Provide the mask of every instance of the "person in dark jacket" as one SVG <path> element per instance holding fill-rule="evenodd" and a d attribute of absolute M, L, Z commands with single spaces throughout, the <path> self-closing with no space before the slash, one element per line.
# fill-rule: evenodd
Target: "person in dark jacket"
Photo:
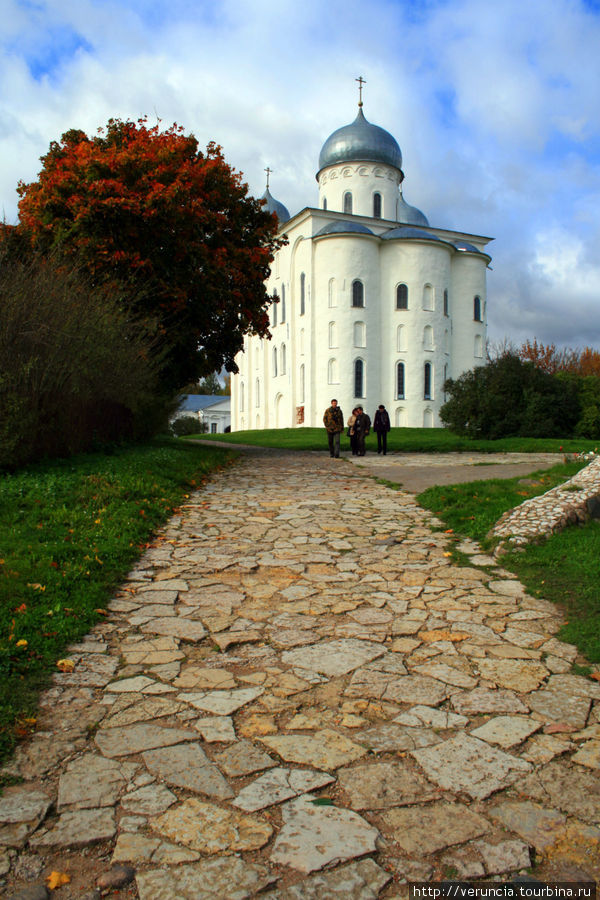
<path fill-rule="evenodd" d="M 378 450 L 378 454 L 386 455 L 387 451 L 387 434 L 391 428 L 389 415 L 383 404 L 380 404 L 375 414 L 373 424 L 373 428 L 377 435 Z"/>
<path fill-rule="evenodd" d="M 355 438 L 356 442 L 357 456 L 365 456 L 365 438 L 368 434 L 371 427 L 371 421 L 369 416 L 364 412 L 363 408 L 359 406 L 357 409 L 357 413 L 354 425 Z"/>
<path fill-rule="evenodd" d="M 342 410 L 337 404 L 337 400 L 332 398 L 330 407 L 325 411 L 323 419 L 324 424 L 327 431 L 330 456 L 332 457 L 339 458 L 340 450 L 340 437 L 341 433 L 344 429 L 344 419 Z"/>

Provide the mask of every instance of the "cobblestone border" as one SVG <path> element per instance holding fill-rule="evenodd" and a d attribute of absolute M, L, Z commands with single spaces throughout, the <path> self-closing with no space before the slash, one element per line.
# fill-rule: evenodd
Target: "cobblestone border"
<path fill-rule="evenodd" d="M 504 513 L 490 532 L 490 536 L 501 538 L 503 542 L 495 549 L 495 556 L 500 555 L 508 549 L 522 546 L 538 538 L 542 538 L 561 531 L 570 524 L 583 524 L 591 518 L 600 518 L 600 457 L 596 457 L 587 466 L 566 482 L 550 490 L 544 494 L 527 500 L 515 508 Z"/>

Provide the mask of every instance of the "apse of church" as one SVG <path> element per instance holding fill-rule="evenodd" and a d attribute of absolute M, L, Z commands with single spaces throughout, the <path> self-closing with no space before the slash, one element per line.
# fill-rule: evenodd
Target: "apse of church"
<path fill-rule="evenodd" d="M 443 382 L 484 363 L 486 339 L 486 269 L 491 259 L 484 249 L 492 238 L 432 227 L 423 212 L 404 201 L 401 149 L 392 135 L 365 119 L 361 78 L 358 114 L 353 122 L 334 131 L 322 146 L 317 167 L 318 207 L 306 207 L 293 216 L 270 192 L 268 169 L 265 207 L 278 215 L 281 233 L 287 235 L 288 244 L 277 252 L 267 286 L 279 299 L 270 310 L 272 339 L 245 338 L 244 351 L 235 358 L 240 372 L 232 377 L 232 430 L 322 425 L 323 413 L 335 396 L 347 417 L 359 403 L 372 415 L 381 402 L 389 410 L 392 426 L 439 427 L 439 411 L 444 402 Z"/>

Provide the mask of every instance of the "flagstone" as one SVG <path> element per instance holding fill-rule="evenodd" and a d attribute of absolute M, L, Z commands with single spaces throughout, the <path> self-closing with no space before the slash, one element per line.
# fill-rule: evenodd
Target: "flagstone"
<path fill-rule="evenodd" d="M 136 694 L 120 695 L 111 708 L 109 714 L 104 723 L 104 728 L 111 728 L 123 726 L 142 721 L 151 722 L 155 719 L 174 715 L 184 708 L 184 704 L 172 698 L 140 696 Z"/>
<path fill-rule="evenodd" d="M 566 822 L 566 816 L 555 809 L 549 809 L 527 801 L 520 801 L 506 800 L 488 810 L 490 815 L 507 829 L 514 832 L 540 853 L 554 844 L 559 837 L 564 833 Z"/>
<path fill-rule="evenodd" d="M 483 799 L 496 791 L 509 786 L 532 770 L 532 765 L 526 761 L 512 756 L 478 739 L 463 733 L 459 733 L 448 740 L 430 747 L 411 751 L 411 755 L 415 758 L 430 780 L 444 789 L 455 792 L 462 791 L 474 799 Z"/>
<path fill-rule="evenodd" d="M 208 692 L 202 692 L 182 693 L 178 695 L 179 699 L 193 706 L 198 709 L 218 715 L 227 716 L 251 702 L 264 693 L 264 688 L 259 687 L 230 690 L 216 690 Z"/>
<path fill-rule="evenodd" d="M 419 665 L 414 667 L 414 671 L 424 675 L 430 676 L 444 683 L 458 687 L 465 688 L 474 688 L 478 684 L 477 679 L 470 676 L 456 668 L 451 667 L 445 663 L 437 662 L 432 662 Z"/>
<path fill-rule="evenodd" d="M 194 723 L 194 728 L 200 732 L 204 741 L 208 743 L 221 742 L 223 743 L 237 740 L 232 718 L 228 716 L 207 716 L 207 717 L 199 719 Z"/>
<path fill-rule="evenodd" d="M 256 863 L 249 863 L 236 856 L 228 856 L 219 858 L 209 859 L 168 870 L 156 869 L 137 873 L 136 880 L 140 900 L 220 900 L 225 897 L 229 900 L 245 900 L 259 895 L 263 896 L 262 892 L 277 880 L 277 876 L 270 873 L 266 866 Z"/>
<path fill-rule="evenodd" d="M 240 791 L 236 799 L 232 801 L 233 805 L 248 812 L 252 812 L 276 804 L 332 783 L 336 780 L 327 774 L 306 769 L 292 769 L 281 767 L 276 767 L 260 776 Z"/>
<path fill-rule="evenodd" d="M 206 755 L 199 743 L 187 743 L 148 751 L 143 754 L 144 761 L 149 771 L 163 779 L 166 783 L 219 799 L 227 799 L 234 796 L 234 792 L 217 767 Z"/>
<path fill-rule="evenodd" d="M 138 768 L 136 763 L 116 762 L 93 752 L 88 752 L 70 762 L 59 778 L 57 806 L 59 810 L 68 807 L 76 809 L 113 806 L 123 788 L 132 778 Z"/>
<path fill-rule="evenodd" d="M 331 677 L 343 675 L 382 655 L 386 652 L 380 645 L 371 641 L 363 641 L 351 638 L 343 639 L 332 641 L 325 641 L 295 650 L 286 651 L 282 653 L 282 663 L 301 669 Z"/>
<path fill-rule="evenodd" d="M 121 807 L 129 813 L 147 816 L 150 815 L 157 815 L 166 810 L 177 801 L 177 796 L 163 784 L 155 783 L 141 786 L 141 787 L 124 795 L 121 799 Z"/>
<path fill-rule="evenodd" d="M 129 755 L 152 749 L 175 744 L 196 739 L 197 735 L 190 731 L 182 729 L 161 727 L 148 722 L 143 722 L 121 727 L 101 728 L 95 736 L 95 743 L 103 755 L 111 758 Z"/>
<path fill-rule="evenodd" d="M 142 862 L 151 862 L 159 864 L 168 864 L 172 865 L 195 861 L 200 858 L 198 853 L 171 843 L 162 841 L 158 838 L 140 834 L 128 833 L 119 833 L 111 860 L 112 866 L 116 863 L 130 862 L 138 864 Z"/>
<path fill-rule="evenodd" d="M 581 766 L 573 767 L 560 760 L 555 759 L 547 765 L 540 768 L 519 783 L 520 792 L 534 800 L 594 824 L 600 820 L 600 781 L 596 772 L 591 772 Z"/>
<path fill-rule="evenodd" d="M 269 824 L 259 819 L 250 817 L 233 810 L 226 809 L 201 801 L 196 798 L 189 798 L 160 816 L 149 821 L 153 830 L 176 842 L 202 853 L 210 854 L 259 849 L 267 843 L 273 830 Z"/>
<path fill-rule="evenodd" d="M 295 734 L 267 736 L 259 739 L 282 758 L 287 761 L 311 765 L 318 769 L 322 769 L 326 771 L 334 770 L 358 759 L 366 754 L 366 749 L 342 735 L 330 729 L 324 729 L 313 734 L 299 735 Z"/>
<path fill-rule="evenodd" d="M 195 643 L 202 640 L 207 634 L 206 630 L 200 621 L 196 620 L 192 620 L 181 616 L 171 616 L 169 617 L 156 617 L 146 624 L 142 624 L 140 629 L 143 633 L 154 634 L 176 637 L 183 641 Z"/>
<path fill-rule="evenodd" d="M 232 745 L 225 750 L 214 755 L 214 759 L 219 768 L 229 776 L 238 777 L 266 769 L 276 765 L 275 760 L 262 750 L 256 747 L 249 740 L 241 740 Z"/>
<path fill-rule="evenodd" d="M 515 840 L 501 840 L 495 843 L 484 840 L 477 840 L 472 843 L 471 847 L 478 852 L 483 860 L 486 874 L 491 875 L 499 875 L 528 868 L 532 865 L 528 843 Z"/>
<path fill-rule="evenodd" d="M 528 713 L 528 707 L 514 692 L 502 689 L 492 690 L 480 687 L 468 692 L 452 694 L 451 703 L 458 713 L 467 716 L 483 714 L 506 713 Z"/>
<path fill-rule="evenodd" d="M 272 862 L 288 866 L 299 871 L 307 873 L 322 869 L 329 865 L 362 856 L 375 851 L 379 831 L 355 812 L 333 806 L 313 805 L 309 794 L 290 802 L 282 807 L 283 825 L 278 834 L 270 857 Z"/>
<path fill-rule="evenodd" d="M 482 677 L 501 687 L 519 692 L 526 693 L 536 690 L 549 674 L 548 669 L 539 662 L 515 659 L 481 659 L 478 663 L 479 670 Z"/>
<path fill-rule="evenodd" d="M 287 886 L 272 894 L 265 895 L 265 900 L 326 900 L 337 900 L 376 900 L 385 886 L 391 879 L 391 875 L 380 867 L 370 857 L 324 872 L 317 872 L 303 879 L 300 883 Z"/>
<path fill-rule="evenodd" d="M 142 693 L 144 689 L 151 685 L 155 684 L 155 680 L 143 675 L 130 678 L 125 678 L 112 682 L 108 684 L 106 690 L 113 693 Z"/>
<path fill-rule="evenodd" d="M 38 830 L 29 838 L 29 842 L 32 847 L 46 848 L 51 849 L 56 848 L 75 849 L 110 839 L 116 834 L 116 827 L 113 809 L 105 808 L 85 809 L 64 812 L 48 829 Z"/>
<path fill-rule="evenodd" d="M 548 681 L 548 690 L 560 692 L 577 697 L 585 697 L 600 700 L 600 683 L 592 681 L 580 675 L 562 674 L 551 675 Z"/>
<path fill-rule="evenodd" d="M 447 729 L 461 727 L 469 722 L 467 717 L 453 713 L 449 710 L 430 707 L 422 705 L 418 705 L 411 707 L 407 712 L 399 714 L 393 721 L 396 723 L 412 727 L 429 726 L 438 729 Z"/>
<path fill-rule="evenodd" d="M 509 748 L 521 743 L 542 727 L 541 723 L 524 716 L 517 716 L 501 715 L 491 719 L 481 726 L 471 731 L 470 734 L 474 737 L 505 748 Z"/>
<path fill-rule="evenodd" d="M 0 846 L 18 847 L 23 845 L 28 837 L 45 818 L 52 804 L 52 799 L 44 792 L 25 784 L 6 788 L 0 799 Z"/>
<path fill-rule="evenodd" d="M 562 739 L 549 734 L 534 734 L 527 742 L 521 755 L 524 759 L 537 765 L 546 763 L 572 749 L 573 745 L 571 741 Z"/>
<path fill-rule="evenodd" d="M 527 701 L 531 709 L 539 720 L 549 723 L 565 723 L 580 728 L 584 727 L 587 721 L 592 701 L 588 697 L 572 695 L 554 690 L 547 689 L 533 692 L 529 694 Z"/>
<path fill-rule="evenodd" d="M 399 807 L 384 811 L 381 816 L 388 828 L 390 836 L 404 852 L 419 859 L 451 846 L 462 844 L 489 831 L 491 827 L 487 819 L 462 804 L 438 801 L 429 806 L 423 807 Z"/>
<path fill-rule="evenodd" d="M 411 750 L 442 742 L 442 737 L 433 730 L 428 728 L 409 727 L 392 722 L 372 726 L 359 732 L 354 733 L 353 738 L 363 746 L 374 753 L 399 752 Z"/>
<path fill-rule="evenodd" d="M 341 789 L 349 799 L 350 806 L 354 809 L 368 809 L 372 810 L 427 802 L 439 798 L 439 790 L 429 783 L 418 773 L 413 771 L 405 761 L 372 763 L 339 770 L 338 781 Z"/>
<path fill-rule="evenodd" d="M 219 668 L 208 668 L 194 665 L 185 667 L 177 678 L 173 681 L 174 686 L 181 689 L 208 690 L 220 689 L 221 690 L 228 690 L 236 687 L 236 679 L 227 669 Z"/>

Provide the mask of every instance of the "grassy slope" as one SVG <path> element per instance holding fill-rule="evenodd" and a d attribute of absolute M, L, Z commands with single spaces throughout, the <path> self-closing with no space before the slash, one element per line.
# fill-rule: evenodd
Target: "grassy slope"
<path fill-rule="evenodd" d="M 126 577 L 132 563 L 138 558 L 157 528 L 167 520 L 189 491 L 200 485 L 210 472 L 233 458 L 221 450 L 168 441 L 120 450 L 111 455 L 93 454 L 29 467 L 19 472 L 0 476 L 0 532 L 3 536 L 0 564 L 0 757 L 29 726 L 26 719 L 34 715 L 38 690 L 46 683 L 68 644 L 84 635 L 99 618 L 116 585 Z"/>

